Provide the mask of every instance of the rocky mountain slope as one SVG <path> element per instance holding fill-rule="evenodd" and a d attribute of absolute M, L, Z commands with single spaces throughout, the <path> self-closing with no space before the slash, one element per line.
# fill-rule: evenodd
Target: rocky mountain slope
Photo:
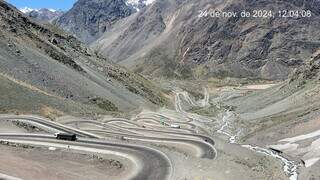
<path fill-rule="evenodd" d="M 129 7 L 124 0 L 78 0 L 74 5 L 72 9 L 67 12 L 55 21 L 55 24 L 74 35 L 82 41 L 88 43 L 92 42 L 101 36 L 112 24 L 118 20 L 128 16 L 134 12 L 133 8 Z"/>
<path fill-rule="evenodd" d="M 154 2 L 156 0 L 78 0 L 74 5 L 72 9 L 71 9 L 62 16 L 55 21 L 54 23 L 66 31 L 76 36 L 80 40 L 85 43 L 90 43 L 96 40 L 115 23 L 119 20 L 129 16 L 134 13 L 143 9 Z"/>
<path fill-rule="evenodd" d="M 320 49 L 318 49 L 306 63 L 305 66 L 303 66 L 299 68 L 295 71 L 290 78 L 291 81 L 298 80 L 296 79 L 300 80 L 304 81 L 304 82 L 308 80 L 314 80 L 319 81 L 320 79 Z"/>
<path fill-rule="evenodd" d="M 25 10 L 21 12 L 23 12 L 29 17 L 36 20 L 37 21 L 43 23 L 47 23 L 52 21 L 59 17 L 64 13 L 63 11 L 55 10 L 51 9 L 44 8 L 37 10 Z"/>
<path fill-rule="evenodd" d="M 37 111 L 41 109 L 41 105 L 50 107 L 63 112 L 91 112 L 89 113 L 112 111 L 130 111 L 145 105 L 151 107 L 155 104 L 165 104 L 165 99 L 160 91 L 148 81 L 142 77 L 114 64 L 103 58 L 98 56 L 72 36 L 68 35 L 53 27 L 45 27 L 30 20 L 17 9 L 3 1 L 0 1 L 0 21 L 1 25 L 0 34 L 0 88 L 1 92 L 0 109 L 4 110 L 17 109 L 23 111 Z"/>
<path fill-rule="evenodd" d="M 190 0 L 184 1 L 174 0 L 157 1 L 142 11 L 116 23 L 98 40 L 91 45 L 97 50 L 113 60 L 134 70 L 148 75 L 187 78 L 227 77 L 225 76 L 260 78 L 273 80 L 280 79 L 286 79 L 293 70 L 303 64 L 320 46 L 320 40 L 317 36 L 320 32 L 320 22 L 319 16 L 320 2 L 315 0 L 309 1 L 300 0 L 296 1 L 280 0 L 260 0 L 256 1 L 244 0 L 219 1 L 203 0 Z M 199 17 L 199 11 L 205 11 L 236 12 L 240 14 L 243 10 L 250 11 L 259 10 L 269 10 L 276 13 L 281 10 L 312 10 L 312 18 L 288 18 L 280 17 L 276 14 L 270 18 L 253 18 L 232 17 L 218 18 L 210 17 L 210 13 L 207 17 Z"/>

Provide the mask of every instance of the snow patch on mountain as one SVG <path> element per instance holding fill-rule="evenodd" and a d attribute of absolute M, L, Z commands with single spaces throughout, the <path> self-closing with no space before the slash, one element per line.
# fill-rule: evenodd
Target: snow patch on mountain
<path fill-rule="evenodd" d="M 23 7 L 25 8 L 20 8 L 19 10 L 24 13 L 28 13 L 32 11 L 36 10 L 38 9 L 34 9 L 27 7 Z"/>
<path fill-rule="evenodd" d="M 55 19 L 61 16 L 64 12 L 60 10 L 56 10 L 51 8 L 50 9 L 44 8 L 39 9 L 35 9 L 27 7 L 25 7 L 18 10 L 20 10 L 20 11 L 29 17 L 42 23 L 42 22 L 45 23 L 50 22 Z"/>
<path fill-rule="evenodd" d="M 39 9 L 35 9 L 27 7 L 22 8 L 18 9 L 25 14 L 29 13 L 33 11 L 39 12 L 40 11 L 47 10 L 53 13 L 57 12 L 57 10 L 50 8 L 49 9 L 45 8 Z"/>
<path fill-rule="evenodd" d="M 152 4 L 155 0 L 127 0 L 126 4 L 129 6 L 132 6 L 136 11 L 140 11 L 140 9 L 145 8 L 143 7 L 150 5 L 148 4 Z"/>
<path fill-rule="evenodd" d="M 49 8 L 48 10 L 52 12 L 57 12 L 57 10 Z"/>

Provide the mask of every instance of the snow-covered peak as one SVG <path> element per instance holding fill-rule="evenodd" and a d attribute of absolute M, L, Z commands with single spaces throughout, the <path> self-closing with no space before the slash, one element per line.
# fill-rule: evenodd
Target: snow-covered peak
<path fill-rule="evenodd" d="M 51 9 L 43 8 L 39 9 L 35 9 L 27 7 L 23 7 L 25 8 L 20 8 L 19 10 L 24 13 L 26 14 L 31 12 L 34 11 L 38 12 L 41 11 L 49 11 L 53 13 L 57 12 L 57 10 L 50 8 Z"/>
<path fill-rule="evenodd" d="M 148 5 L 154 2 L 156 0 L 127 0 L 127 4 L 136 5 L 143 4 Z"/>
<path fill-rule="evenodd" d="M 24 13 L 28 13 L 32 11 L 37 11 L 37 9 L 33 9 L 28 7 L 23 7 L 25 8 L 20 8 L 19 10 Z"/>
<path fill-rule="evenodd" d="M 128 5 L 132 6 L 134 9 L 138 11 L 142 8 L 154 2 L 156 0 L 127 0 L 126 4 L 127 2 L 127 6 Z"/>
<path fill-rule="evenodd" d="M 147 5 L 151 4 L 156 0 L 145 0 L 145 4 Z"/>
<path fill-rule="evenodd" d="M 18 9 L 27 16 L 31 18 L 40 22 L 46 22 L 44 23 L 50 22 L 55 19 L 61 16 L 64 12 L 60 10 L 51 9 L 43 8 L 39 9 L 35 9 L 27 7 L 25 7 L 25 8 Z"/>
<path fill-rule="evenodd" d="M 56 12 L 58 10 L 52 9 L 47 9 L 52 12 Z"/>

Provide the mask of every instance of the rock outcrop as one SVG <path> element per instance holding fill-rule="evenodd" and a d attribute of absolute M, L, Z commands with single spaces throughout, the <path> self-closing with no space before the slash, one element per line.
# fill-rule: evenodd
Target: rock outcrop
<path fill-rule="evenodd" d="M 54 25 L 55 24 L 63 29 L 68 32 L 76 36 L 80 40 L 85 43 L 90 43 L 100 37 L 104 32 L 110 28 L 112 24 L 121 19 L 130 15 L 135 12 L 133 8 L 128 6 L 125 0 L 78 0 L 70 10 L 54 21 Z"/>

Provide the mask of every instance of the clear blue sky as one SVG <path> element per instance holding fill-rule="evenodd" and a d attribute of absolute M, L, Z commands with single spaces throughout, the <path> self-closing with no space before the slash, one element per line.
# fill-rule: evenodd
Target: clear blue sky
<path fill-rule="evenodd" d="M 19 8 L 27 7 L 35 9 L 46 8 L 50 8 L 60 10 L 67 10 L 71 8 L 76 1 L 77 0 L 7 0 L 9 3 Z"/>

